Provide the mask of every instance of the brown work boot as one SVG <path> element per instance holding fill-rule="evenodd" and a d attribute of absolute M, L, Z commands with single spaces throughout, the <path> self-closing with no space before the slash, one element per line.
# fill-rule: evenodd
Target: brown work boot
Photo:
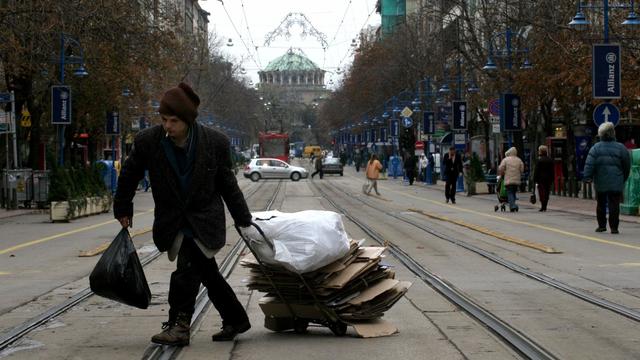
<path fill-rule="evenodd" d="M 230 341 L 234 340 L 237 335 L 246 332 L 252 327 L 250 323 L 247 319 L 245 322 L 235 325 L 223 325 L 222 330 L 212 335 L 212 341 L 216 342 L 217 341 Z"/>
<path fill-rule="evenodd" d="M 153 336 L 151 340 L 154 343 L 173 346 L 184 346 L 189 345 L 190 339 L 190 315 L 183 313 L 179 313 L 174 321 L 170 318 L 168 322 L 164 322 L 162 326 L 163 331 Z"/>

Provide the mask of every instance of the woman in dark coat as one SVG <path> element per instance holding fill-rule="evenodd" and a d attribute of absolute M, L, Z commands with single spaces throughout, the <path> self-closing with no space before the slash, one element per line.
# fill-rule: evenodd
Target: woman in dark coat
<path fill-rule="evenodd" d="M 538 161 L 534 171 L 534 183 L 537 184 L 539 198 L 541 205 L 540 211 L 546 211 L 551 187 L 554 177 L 554 167 L 553 160 L 548 155 L 548 150 L 546 146 L 542 145 L 538 147 Z"/>

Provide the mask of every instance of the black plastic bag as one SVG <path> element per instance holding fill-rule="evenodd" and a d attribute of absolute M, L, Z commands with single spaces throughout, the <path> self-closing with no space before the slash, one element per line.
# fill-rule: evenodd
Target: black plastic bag
<path fill-rule="evenodd" d="M 145 309 L 150 305 L 151 293 L 145 275 L 128 230 L 123 228 L 107 249 L 98 262 L 90 275 L 90 287 L 95 294 L 132 306 Z"/>

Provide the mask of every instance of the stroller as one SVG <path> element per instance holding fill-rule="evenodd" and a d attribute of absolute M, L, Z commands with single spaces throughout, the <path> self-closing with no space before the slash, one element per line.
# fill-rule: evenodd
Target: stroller
<path fill-rule="evenodd" d="M 504 181 L 504 177 L 500 176 L 498 176 L 498 180 L 496 186 L 497 190 L 496 192 L 498 200 L 498 204 L 494 206 L 494 212 L 497 212 L 500 208 L 501 212 L 505 212 L 506 210 L 506 204 L 508 203 L 508 199 L 506 187 Z"/>

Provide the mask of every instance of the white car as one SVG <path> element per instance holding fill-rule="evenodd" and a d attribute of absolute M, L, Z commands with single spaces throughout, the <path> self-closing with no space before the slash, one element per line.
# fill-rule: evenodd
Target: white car
<path fill-rule="evenodd" d="M 290 178 L 293 181 L 297 181 L 303 178 L 308 178 L 309 174 L 305 168 L 291 165 L 278 159 L 270 158 L 258 158 L 250 160 L 252 161 L 244 167 L 244 177 L 250 179 L 255 182 L 259 181 L 261 179 L 286 179 Z"/>

